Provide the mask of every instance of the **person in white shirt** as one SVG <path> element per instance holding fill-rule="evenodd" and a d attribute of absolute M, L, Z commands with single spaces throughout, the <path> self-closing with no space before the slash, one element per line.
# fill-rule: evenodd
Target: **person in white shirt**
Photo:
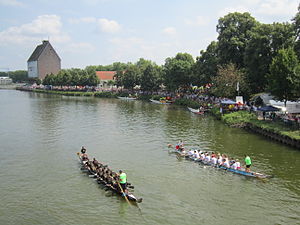
<path fill-rule="evenodd" d="M 222 156 L 220 155 L 218 155 L 217 163 L 220 165 L 222 164 L 223 160 Z"/>
<path fill-rule="evenodd" d="M 236 164 L 235 160 L 231 166 L 232 169 L 237 170 L 237 162 Z"/>
<path fill-rule="evenodd" d="M 211 161 L 215 166 L 217 163 L 217 159 L 214 155 L 211 159 Z"/>
<path fill-rule="evenodd" d="M 195 150 L 193 156 L 194 159 L 198 159 L 199 158 L 199 154 L 197 150 Z"/>
<path fill-rule="evenodd" d="M 221 164 L 225 167 L 230 168 L 230 166 L 228 160 L 224 159 L 223 160 L 223 164 Z"/>
<path fill-rule="evenodd" d="M 241 168 L 240 161 L 239 163 L 238 159 L 236 159 L 237 170 L 240 170 Z"/>
<path fill-rule="evenodd" d="M 206 162 L 210 162 L 211 157 L 209 157 L 211 156 L 207 153 L 205 157 L 205 160 Z"/>

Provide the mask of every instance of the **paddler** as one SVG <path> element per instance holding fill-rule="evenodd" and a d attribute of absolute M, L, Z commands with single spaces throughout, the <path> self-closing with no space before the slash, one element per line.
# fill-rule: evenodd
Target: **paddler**
<path fill-rule="evenodd" d="M 247 155 L 245 155 L 245 159 L 244 159 L 246 166 L 246 170 L 245 171 L 249 173 L 250 173 L 250 169 L 252 162 L 251 163 L 251 158 Z"/>
<path fill-rule="evenodd" d="M 81 151 L 82 154 L 86 153 L 86 150 L 84 146 L 82 146 Z"/>
<path fill-rule="evenodd" d="M 121 181 L 119 181 L 124 193 L 128 194 L 127 187 L 127 177 L 126 173 L 125 173 L 121 170 L 119 170 L 119 180 Z"/>

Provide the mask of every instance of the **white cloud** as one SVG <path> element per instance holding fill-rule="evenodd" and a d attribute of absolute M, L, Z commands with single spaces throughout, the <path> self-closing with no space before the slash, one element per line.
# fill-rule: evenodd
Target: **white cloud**
<path fill-rule="evenodd" d="M 219 12 L 219 16 L 223 17 L 224 16 L 228 14 L 228 13 L 241 12 L 239 13 L 249 12 L 250 10 L 244 6 L 240 5 L 239 6 L 233 7 L 228 7 L 223 9 Z"/>
<path fill-rule="evenodd" d="M 103 32 L 110 33 L 115 33 L 121 30 L 121 26 L 117 22 L 113 20 L 110 20 L 103 18 L 99 19 L 98 18 L 98 23 L 100 27 L 100 28 Z"/>
<path fill-rule="evenodd" d="M 183 49 L 180 43 L 176 40 L 169 40 L 165 42 L 160 41 L 148 40 L 143 39 L 138 37 L 129 37 L 127 38 L 114 38 L 109 41 L 111 44 L 109 49 L 109 53 L 107 55 L 109 59 L 113 62 L 117 61 L 128 62 L 128 61 L 132 62 L 136 62 L 139 58 L 143 58 L 154 61 L 160 64 L 164 63 L 165 59 L 168 57 L 173 57 L 176 53 L 181 51 Z"/>
<path fill-rule="evenodd" d="M 264 16 L 264 15 L 269 16 L 291 16 L 291 17 L 296 14 L 299 3 L 299 1 L 297 0 L 241 0 L 238 5 L 232 7 L 228 7 L 221 10 L 218 15 L 223 16 L 229 13 L 236 12 L 251 12 L 254 14 L 258 14 Z"/>
<path fill-rule="evenodd" d="M 207 25 L 209 21 L 207 21 L 209 20 L 201 16 L 197 16 L 196 18 L 192 19 L 186 19 L 184 20 L 187 25 L 192 26 L 203 26 Z"/>
<path fill-rule="evenodd" d="M 55 15 L 41 15 L 31 22 L 20 26 L 14 26 L 7 29 L 1 32 L 0 33 L 0 44 L 9 44 L 7 43 L 23 44 L 26 42 L 40 41 L 41 39 L 49 37 L 53 42 L 64 42 L 69 41 L 70 37 L 62 31 L 62 24 L 59 16 Z"/>
<path fill-rule="evenodd" d="M 78 18 L 73 18 L 68 21 L 72 24 L 85 23 L 96 23 L 97 21 L 98 20 L 94 17 L 81 17 L 83 18 L 80 18 L 76 19 Z"/>
<path fill-rule="evenodd" d="M 163 29 L 163 33 L 171 36 L 176 35 L 177 32 L 175 28 L 173 27 L 167 27 Z"/>
<path fill-rule="evenodd" d="M 81 42 L 77 43 L 71 43 L 61 48 L 63 52 L 72 53 L 83 53 L 88 54 L 86 53 L 91 53 L 93 52 L 95 48 L 92 44 L 85 42 Z"/>
<path fill-rule="evenodd" d="M 0 5 L 8 6 L 21 7 L 25 6 L 24 3 L 21 2 L 16 0 L 0 0 Z"/>
<path fill-rule="evenodd" d="M 268 15 L 288 16 L 289 15 L 293 16 L 296 13 L 299 2 L 296 0 L 265 0 L 260 3 L 257 9 L 258 13 Z"/>

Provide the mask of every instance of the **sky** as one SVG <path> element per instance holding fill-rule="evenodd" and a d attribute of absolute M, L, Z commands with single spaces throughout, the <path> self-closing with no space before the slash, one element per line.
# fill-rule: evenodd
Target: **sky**
<path fill-rule="evenodd" d="M 166 58 L 173 57 L 180 52 L 185 52 L 190 54 L 195 58 L 200 55 L 200 50 L 205 50 L 209 43 L 217 39 L 216 26 L 219 18 L 231 12 L 248 12 L 258 21 L 262 23 L 285 22 L 290 22 L 297 12 L 299 0 L 8 0 L 7 0 L 0 0 L 0 71 L 27 70 L 27 61 L 37 45 L 41 44 L 43 40 L 49 40 L 61 59 L 62 68 L 84 68 L 90 65 L 108 65 L 114 62 L 137 62 L 141 58 L 153 61 L 160 65 L 164 64 Z"/>

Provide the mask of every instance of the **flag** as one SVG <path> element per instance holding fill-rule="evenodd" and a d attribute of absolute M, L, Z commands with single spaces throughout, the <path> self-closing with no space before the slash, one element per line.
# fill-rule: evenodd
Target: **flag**
<path fill-rule="evenodd" d="M 238 92 L 239 90 L 239 82 L 237 82 L 236 89 Z"/>

